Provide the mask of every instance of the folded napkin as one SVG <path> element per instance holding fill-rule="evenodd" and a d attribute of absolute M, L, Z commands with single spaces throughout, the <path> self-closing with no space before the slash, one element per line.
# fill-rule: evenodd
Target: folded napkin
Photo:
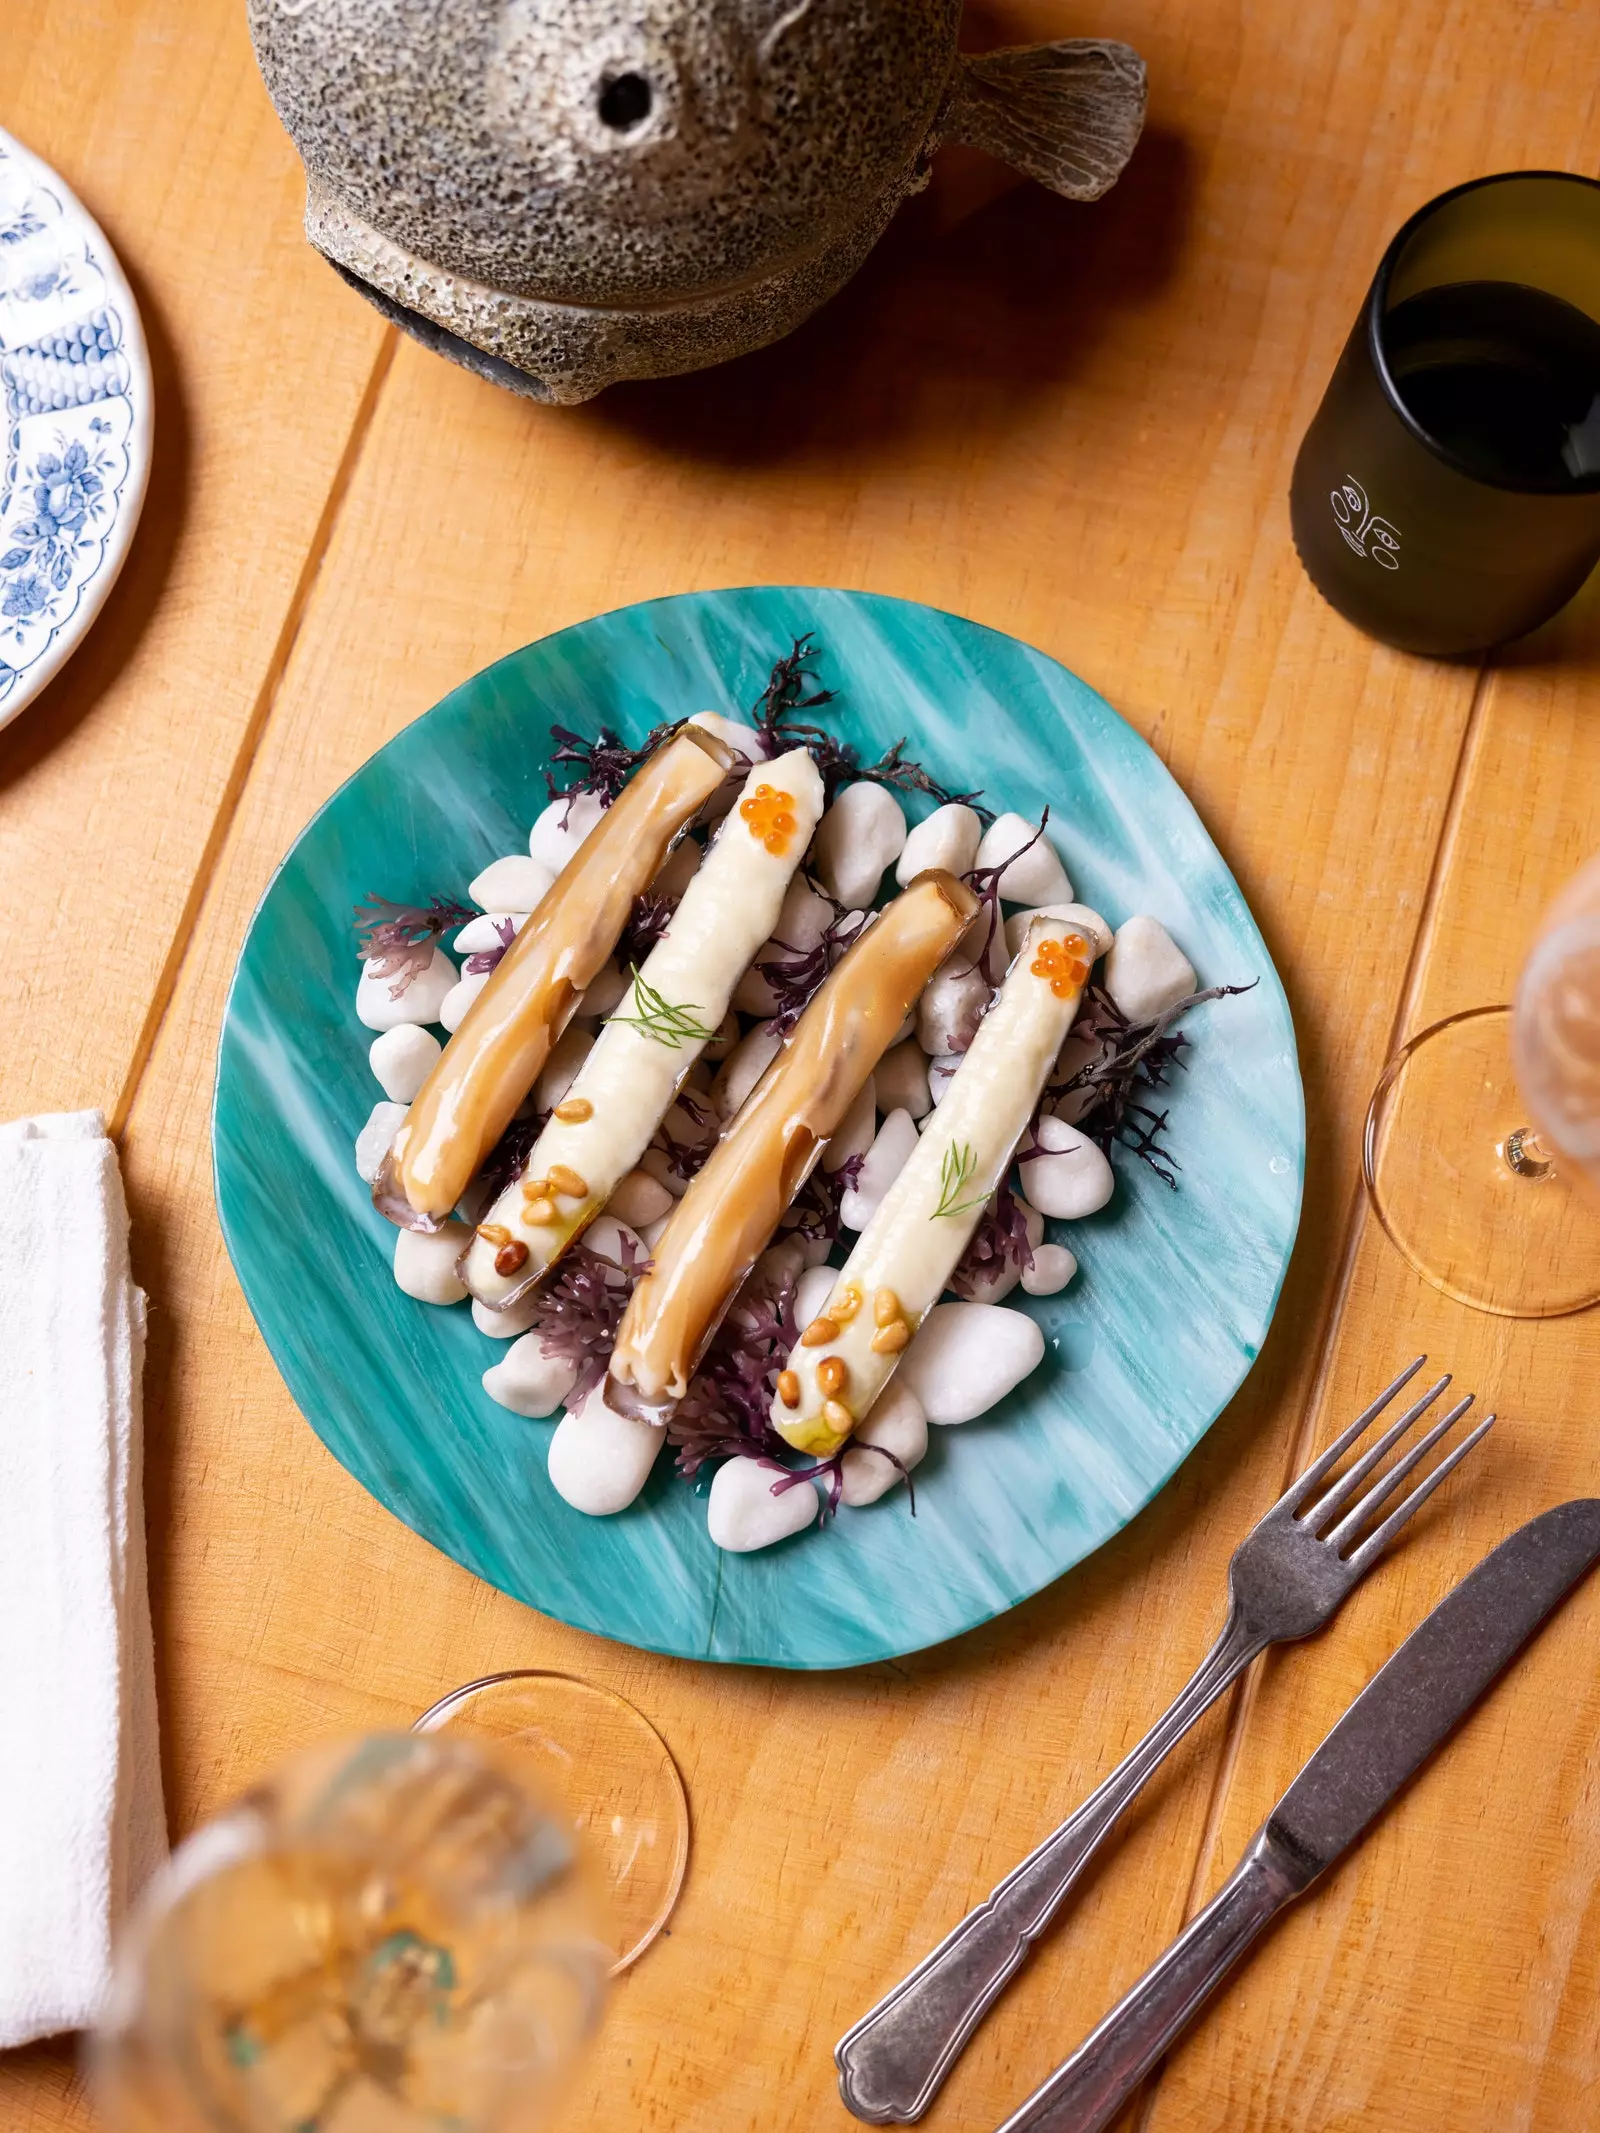
<path fill-rule="evenodd" d="M 129 1900 L 165 1852 L 143 1518 L 140 1389 L 145 1299 L 130 1281 L 127 1214 L 115 1152 L 98 1112 L 35 1118 L 0 1127 L 0 1705 L 6 1717 L 0 1755 L 0 2048 L 92 2022 L 107 1987 L 112 1937 Z"/>

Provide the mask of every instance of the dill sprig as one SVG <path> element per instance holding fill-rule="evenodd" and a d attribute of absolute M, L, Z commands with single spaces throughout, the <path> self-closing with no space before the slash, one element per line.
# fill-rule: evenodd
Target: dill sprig
<path fill-rule="evenodd" d="M 991 1195 L 985 1194 L 966 1200 L 958 1198 L 975 1175 L 977 1164 L 976 1153 L 970 1144 L 955 1143 L 947 1149 L 941 1167 L 941 1190 L 939 1203 L 933 1211 L 933 1219 L 953 1217 L 983 1205 Z"/>
<path fill-rule="evenodd" d="M 609 1021 L 637 1027 L 650 1039 L 672 1049 L 680 1049 L 687 1043 L 710 1042 L 716 1033 L 695 1018 L 699 1012 L 696 1003 L 674 1004 L 643 980 L 636 964 L 630 966 L 633 1002 L 638 1011 L 634 1014 L 613 1013 Z"/>
<path fill-rule="evenodd" d="M 373 977 L 391 979 L 390 996 L 399 1000 L 415 978 L 429 967 L 435 946 L 445 933 L 479 915 L 473 907 L 435 896 L 425 905 L 408 905 L 370 894 L 367 901 L 354 907 L 354 923 L 358 938 L 357 953 L 368 964 Z"/>

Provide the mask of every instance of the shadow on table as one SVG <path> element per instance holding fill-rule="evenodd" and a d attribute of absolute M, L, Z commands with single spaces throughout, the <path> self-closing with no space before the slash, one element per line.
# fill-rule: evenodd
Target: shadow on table
<path fill-rule="evenodd" d="M 940 155 L 931 188 L 902 209 L 853 282 L 791 336 L 738 361 L 680 377 L 614 386 L 572 418 L 630 433 L 663 450 L 735 465 L 784 463 L 865 465 L 911 435 L 1024 425 L 1037 397 L 1083 371 L 1122 313 L 1150 303 L 1171 277 L 1183 244 L 1193 186 L 1192 154 L 1181 135 L 1148 130 L 1123 178 L 1102 201 L 1089 205 L 1065 201 L 969 150 L 954 147 Z"/>
<path fill-rule="evenodd" d="M 178 357 L 156 298 L 140 275 L 119 252 L 139 309 L 147 343 L 154 395 L 155 426 L 150 477 L 141 518 L 120 576 L 79 647 L 48 686 L 0 734 L 0 794 L 22 779 L 87 716 L 130 664 L 160 597 L 187 517 L 191 435 Z"/>

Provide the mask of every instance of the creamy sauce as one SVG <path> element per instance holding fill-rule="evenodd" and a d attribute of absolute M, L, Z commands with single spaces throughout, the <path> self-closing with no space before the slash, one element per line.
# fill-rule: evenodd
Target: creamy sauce
<path fill-rule="evenodd" d="M 668 925 L 532 1149 L 525 1178 L 495 1201 L 462 1261 L 461 1276 L 473 1295 L 492 1308 L 507 1309 L 538 1282 L 637 1164 L 709 1038 L 684 1035 L 675 1042 L 667 1018 L 649 1011 L 650 1001 L 671 1003 L 692 1026 L 709 1033 L 723 1020 L 738 980 L 775 929 L 784 897 L 825 805 L 822 781 L 807 751 L 798 750 L 751 771 L 743 799 L 724 822 Z M 525 1246 L 521 1258 L 501 1264 L 507 1241 Z M 531 1217 L 542 1200 L 550 1217 L 541 1223 Z"/>
<path fill-rule="evenodd" d="M 656 1245 L 653 1269 L 634 1290 L 613 1351 L 607 1399 L 627 1412 L 664 1412 L 684 1395 L 707 1341 L 829 1138 L 835 1131 L 933 972 L 957 943 L 978 906 L 970 890 L 947 873 L 922 874 L 864 930 L 835 969 L 683 1198 Z"/>
<path fill-rule="evenodd" d="M 652 753 L 580 847 L 478 994 L 420 1091 L 374 1186 L 374 1204 L 400 1226 L 436 1227 L 446 1218 L 533 1085 L 580 996 L 611 956 L 637 896 L 656 873 L 672 841 L 716 791 L 734 762 L 731 752 L 700 729 L 686 727 Z"/>
<path fill-rule="evenodd" d="M 771 1411 L 773 1426 L 797 1450 L 829 1456 L 865 1418 L 891 1378 L 915 1329 L 943 1292 L 993 1194 L 1004 1178 L 1082 1000 L 1093 959 L 1093 946 L 1071 920 L 1035 918 L 998 994 L 912 1154 L 858 1240 L 821 1311 L 792 1350 Z"/>

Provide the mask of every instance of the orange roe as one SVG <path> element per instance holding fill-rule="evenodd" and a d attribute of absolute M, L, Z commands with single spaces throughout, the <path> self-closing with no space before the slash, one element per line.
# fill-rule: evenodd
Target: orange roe
<path fill-rule="evenodd" d="M 748 824 L 753 834 L 773 856 L 782 856 L 797 826 L 792 795 L 763 783 L 756 787 L 755 792 L 740 803 L 739 813 Z"/>
<path fill-rule="evenodd" d="M 1048 981 L 1055 996 L 1061 998 L 1082 989 L 1089 977 L 1091 965 L 1089 944 L 1082 936 L 1071 934 L 1062 939 L 1050 939 L 1041 943 L 1030 966 L 1031 973 Z"/>

